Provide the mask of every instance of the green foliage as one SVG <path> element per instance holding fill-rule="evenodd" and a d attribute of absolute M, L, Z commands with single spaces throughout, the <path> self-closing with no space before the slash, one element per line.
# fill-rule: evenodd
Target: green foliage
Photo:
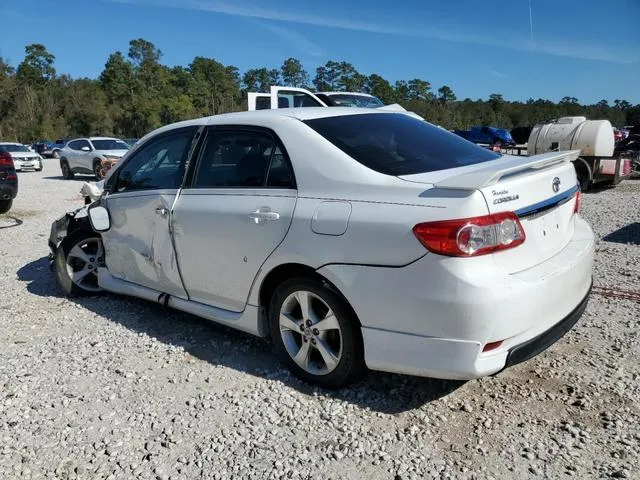
<path fill-rule="evenodd" d="M 307 88 L 309 81 L 309 75 L 304 69 L 300 61 L 294 58 L 289 58 L 282 63 L 281 72 L 283 83 L 285 86 L 302 88 Z"/>
<path fill-rule="evenodd" d="M 446 85 L 436 88 L 424 79 L 398 80 L 393 84 L 378 74 L 365 75 L 348 62 L 331 60 L 316 68 L 313 81 L 298 59 L 288 57 L 279 68 L 260 67 L 248 70 L 241 74 L 235 66 L 224 64 L 212 58 L 197 57 L 187 66 L 166 66 L 161 63 L 162 53 L 154 44 L 143 39 L 133 39 L 126 54 L 116 51 L 109 56 L 98 79 L 73 79 L 66 75 L 58 75 L 54 67 L 55 57 L 41 44 L 28 45 L 25 49 L 25 57 L 15 68 L 0 56 L 0 140 L 28 141 L 94 134 L 139 137 L 160 126 L 182 120 L 246 109 L 246 92 L 268 92 L 271 85 L 312 88 L 318 91 L 346 91 L 371 93 L 387 104 L 398 103 L 433 123 L 449 128 L 469 128 L 474 125 L 493 125 L 506 128 L 529 125 L 568 115 L 582 115 L 592 119 L 609 119 L 615 126 L 640 124 L 640 106 L 621 99 L 615 99 L 612 106 L 604 99 L 592 105 L 582 105 L 576 97 L 566 96 L 558 104 L 548 100 L 531 98 L 524 102 L 510 102 L 498 93 L 491 94 L 487 100 L 457 99 L 453 89 Z"/>

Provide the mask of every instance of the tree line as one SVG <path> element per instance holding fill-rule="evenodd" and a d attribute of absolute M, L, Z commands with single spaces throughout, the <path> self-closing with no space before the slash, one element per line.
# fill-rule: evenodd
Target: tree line
<path fill-rule="evenodd" d="M 608 119 L 616 126 L 640 124 L 640 105 L 633 105 L 625 100 L 616 100 L 611 106 L 606 99 L 592 105 L 581 104 L 576 98 L 567 96 L 557 103 L 543 99 L 530 99 L 525 102 L 509 101 L 497 92 L 486 99 L 458 99 L 450 86 L 444 85 L 437 88 L 424 79 L 399 80 L 392 83 L 376 73 L 367 75 L 360 72 L 350 63 L 331 61 L 317 67 L 313 78 L 296 58 L 287 58 L 279 68 L 254 68 L 241 73 L 237 67 L 224 64 L 214 59 L 196 56 L 188 66 L 166 66 L 161 63 L 162 53 L 154 44 L 143 39 L 135 39 L 130 42 L 127 54 L 117 51 L 109 56 L 98 79 L 74 78 L 56 71 L 54 55 L 41 44 L 26 45 L 24 58 L 15 68 L 0 56 L 0 139 L 27 142 L 42 139 L 102 134 L 137 138 L 157 127 L 181 120 L 233 111 L 247 110 L 247 91 L 267 92 L 271 85 L 309 88 L 316 91 L 347 91 L 369 93 L 378 97 L 386 104 L 397 103 L 442 127 L 467 129 L 474 125 L 491 125 L 506 128 L 529 125 L 561 116 L 582 115 L 594 119 Z"/>

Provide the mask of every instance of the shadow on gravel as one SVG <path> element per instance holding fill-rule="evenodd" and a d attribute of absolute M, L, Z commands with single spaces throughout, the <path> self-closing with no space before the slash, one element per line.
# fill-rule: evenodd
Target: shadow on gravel
<path fill-rule="evenodd" d="M 604 241 L 615 243 L 626 244 L 640 245 L 640 223 L 632 223 L 613 232 L 603 237 Z"/>
<path fill-rule="evenodd" d="M 452 393 L 466 382 L 448 381 L 374 372 L 370 373 L 364 380 L 348 388 L 337 391 L 324 390 L 307 385 L 290 374 L 277 360 L 272 352 L 270 341 L 250 335 L 171 309 L 167 309 L 157 304 L 134 298 L 108 294 L 82 298 L 65 298 L 57 286 L 47 258 L 43 257 L 20 268 L 17 273 L 18 279 L 28 283 L 27 290 L 34 295 L 60 298 L 60 303 L 71 302 L 135 332 L 147 335 L 166 344 L 183 348 L 189 355 L 216 365 L 220 365 L 263 378 L 280 381 L 304 394 L 323 396 L 339 399 L 381 413 L 394 414 L 417 408 Z M 56 319 L 55 311 L 51 311 L 51 318 Z"/>
<path fill-rule="evenodd" d="M 5 216 L 0 216 L 0 229 L 6 229 L 10 228 L 17 227 L 23 224 L 23 220 L 20 219 L 16 217 L 9 215 L 3 215 Z M 6 222 L 8 219 L 9 223 L 7 225 Z"/>

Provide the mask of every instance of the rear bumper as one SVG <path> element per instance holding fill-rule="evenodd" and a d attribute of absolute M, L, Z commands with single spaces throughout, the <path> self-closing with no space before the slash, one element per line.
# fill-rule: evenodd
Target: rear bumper
<path fill-rule="evenodd" d="M 576 308 L 562 320 L 541 334 L 510 349 L 506 359 L 505 368 L 510 367 L 528 360 L 543 352 L 569 332 L 582 316 L 587 306 L 591 291 L 591 286 L 588 293 Z"/>
<path fill-rule="evenodd" d="M 472 379 L 494 374 L 543 350 L 563 336 L 575 323 L 584 310 L 591 286 L 594 241 L 591 229 L 581 218 L 576 217 L 574 236 L 568 244 L 552 258 L 532 268 L 513 274 L 507 274 L 488 256 L 462 259 L 446 258 L 430 254 L 406 267 L 390 268 L 338 265 L 324 267 L 319 271 L 345 295 L 361 321 L 367 367 L 376 370 L 447 379 Z M 498 348 L 483 352 L 485 344 L 499 341 L 503 342 Z"/>

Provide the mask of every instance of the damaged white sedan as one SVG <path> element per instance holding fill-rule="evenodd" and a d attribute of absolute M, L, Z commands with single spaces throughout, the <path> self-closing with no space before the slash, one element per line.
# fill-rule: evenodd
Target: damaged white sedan
<path fill-rule="evenodd" d="M 573 327 L 585 309 L 591 288 L 594 239 L 589 225 L 579 216 L 580 194 L 572 162 L 577 152 L 552 153 L 530 157 L 513 157 L 497 154 L 402 112 L 319 108 L 277 109 L 227 114 L 174 124 L 150 133 L 111 171 L 99 199 L 53 223 L 50 241 L 55 274 L 67 295 L 82 295 L 106 291 L 143 298 L 260 336 L 270 336 L 281 358 L 298 377 L 324 387 L 339 387 L 354 382 L 368 369 L 451 379 L 470 379 L 493 374 L 543 351 Z"/>

